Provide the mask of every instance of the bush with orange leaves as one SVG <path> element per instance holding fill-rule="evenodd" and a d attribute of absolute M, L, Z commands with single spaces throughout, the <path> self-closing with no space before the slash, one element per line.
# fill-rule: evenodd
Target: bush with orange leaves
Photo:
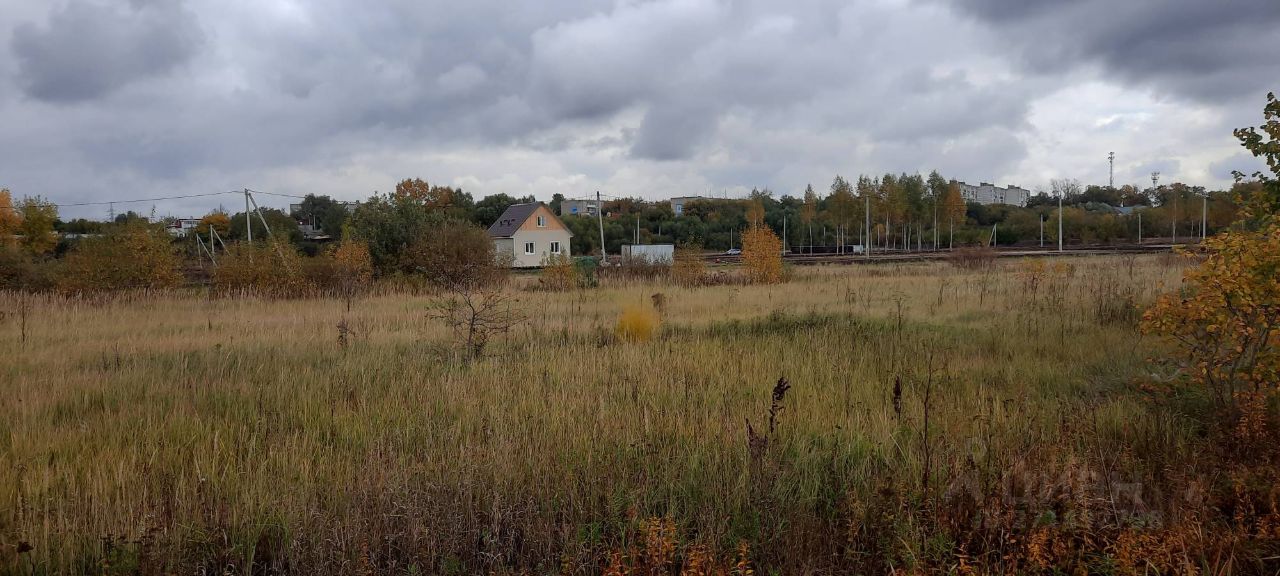
<path fill-rule="evenodd" d="M 1164 295 L 1144 315 L 1142 326 L 1146 333 L 1166 336 L 1174 342 L 1179 352 L 1172 360 L 1194 383 L 1206 387 L 1220 406 L 1234 406 L 1237 391 L 1274 393 L 1280 378 L 1280 281 L 1280 222 L 1274 220 L 1257 231 L 1239 230 L 1222 233 L 1203 242 L 1207 255 L 1202 263 L 1184 273 L 1183 286 L 1178 292 Z"/>
<path fill-rule="evenodd" d="M 105 235 L 82 239 L 66 257 L 56 282 L 58 290 L 64 293 L 84 293 L 120 290 L 132 288 L 167 288 L 176 286 L 183 280 L 178 270 L 178 258 L 173 247 L 171 238 L 162 228 L 140 222 L 129 222 L 113 226 Z"/>
<path fill-rule="evenodd" d="M 372 279 L 373 271 L 372 259 L 366 243 L 345 236 L 340 244 L 331 249 L 330 257 L 333 263 L 334 285 L 345 300 L 347 310 L 350 311 L 351 301 L 358 295 L 365 290 Z"/>
<path fill-rule="evenodd" d="M 607 562 L 599 572 L 607 576 L 619 576 L 649 574 L 678 574 L 682 576 L 754 576 L 756 572 L 751 557 L 751 546 L 741 541 L 732 553 L 718 554 L 715 548 L 705 543 L 695 542 L 682 545 L 678 527 L 673 518 L 668 517 L 650 517 L 627 530 L 636 542 L 630 546 L 609 551 L 606 556 Z"/>
<path fill-rule="evenodd" d="M 742 234 L 742 259 L 748 279 L 753 283 L 778 283 L 783 280 L 782 251 L 781 241 L 773 231 L 764 225 L 754 225 Z"/>

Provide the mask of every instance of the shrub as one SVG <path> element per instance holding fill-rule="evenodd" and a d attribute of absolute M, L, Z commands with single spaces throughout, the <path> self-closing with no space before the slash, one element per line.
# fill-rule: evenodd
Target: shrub
<path fill-rule="evenodd" d="M 600 278 L 625 282 L 638 281 L 652 281 L 666 277 L 670 270 L 670 265 L 662 262 L 655 262 L 643 257 L 622 259 L 617 265 L 601 267 L 598 272 Z"/>
<path fill-rule="evenodd" d="M 579 285 L 579 277 L 573 261 L 570 257 L 564 254 L 547 256 L 542 263 L 543 268 L 541 273 L 540 282 L 544 288 L 557 291 L 562 291 L 574 289 Z"/>
<path fill-rule="evenodd" d="M 706 270 L 705 263 L 701 255 L 700 247 L 696 245 L 684 245 L 675 251 L 674 259 L 671 269 L 671 277 L 673 282 L 678 285 L 688 287 L 701 285 L 705 282 Z"/>
<path fill-rule="evenodd" d="M 983 247 L 975 246 L 973 247 L 965 247 L 959 248 L 951 252 L 948 256 L 948 262 L 959 268 L 970 270 L 981 270 L 991 267 L 994 263 L 996 256 L 995 251 L 988 247 Z"/>
<path fill-rule="evenodd" d="M 52 287 L 55 279 L 54 266 L 51 262 L 33 260 L 30 256 L 16 245 L 8 245 L 0 244 L 0 290 L 42 291 Z"/>
<path fill-rule="evenodd" d="M 1256 392 L 1275 387 L 1280 378 L 1280 281 L 1280 223 L 1273 220 L 1259 231 L 1230 231 L 1210 238 L 1203 244 L 1208 254 L 1202 264 L 1185 272 L 1183 289 L 1176 293 L 1163 295 L 1143 316 L 1143 332 L 1163 335 L 1174 341 L 1180 352 L 1174 361 L 1190 374 L 1193 381 L 1208 388 L 1220 404 L 1234 404 L 1236 392 L 1242 388 Z"/>
<path fill-rule="evenodd" d="M 407 268 L 425 275 L 429 281 L 439 286 L 449 286 L 476 279 L 474 271 L 493 268 L 496 261 L 493 241 L 485 230 L 471 223 L 459 221 L 448 221 L 440 225 L 427 229 L 414 239 L 404 254 Z"/>
<path fill-rule="evenodd" d="M 780 239 L 767 226 L 757 225 L 748 229 L 743 235 L 742 259 L 749 281 L 753 283 L 777 283 L 783 281 L 783 272 L 781 252 L 782 248 Z"/>
<path fill-rule="evenodd" d="M 366 243 L 349 238 L 343 238 L 341 243 L 332 249 L 328 255 L 333 263 L 333 278 L 332 282 L 338 293 L 342 295 L 349 312 L 352 299 L 365 290 L 372 278 L 373 268 L 371 256 Z"/>
<path fill-rule="evenodd" d="M 182 277 L 178 270 L 179 262 L 173 247 L 171 238 L 162 228 L 135 221 L 111 227 L 105 235 L 86 238 L 78 242 L 65 259 L 56 283 L 59 290 L 66 293 L 81 293 L 139 288 L 166 288 L 179 285 Z"/>
<path fill-rule="evenodd" d="M 656 332 L 660 322 L 657 312 L 650 308 L 642 306 L 629 306 L 624 309 L 618 320 L 615 330 L 616 335 L 623 339 L 637 342 L 650 340 Z"/>
<path fill-rule="evenodd" d="M 262 243 L 241 242 L 230 245 L 226 254 L 219 259 L 213 278 L 214 288 L 224 294 L 240 291 L 253 292 L 264 296 L 286 298 L 303 296 L 313 287 L 304 273 L 304 263 L 294 247 L 281 240 L 272 240 Z"/>
<path fill-rule="evenodd" d="M 582 257 L 574 258 L 574 267 L 578 276 L 581 286 L 589 288 L 593 288 L 598 286 L 597 271 L 599 267 L 599 261 L 594 257 Z"/>

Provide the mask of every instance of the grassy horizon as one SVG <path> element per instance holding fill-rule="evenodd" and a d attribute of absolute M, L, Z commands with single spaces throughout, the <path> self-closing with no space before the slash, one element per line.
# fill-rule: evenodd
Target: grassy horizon
<path fill-rule="evenodd" d="M 759 572 L 864 571 L 954 563 L 957 553 L 996 555 L 1024 548 L 945 536 L 919 511 L 963 507 L 956 498 L 1003 495 L 1013 524 L 1039 526 L 1034 510 L 1056 510 L 1035 494 L 1072 479 L 1117 474 L 1126 482 L 1156 486 L 1193 449 L 1197 423 L 1178 410 L 1142 402 L 1134 384 L 1153 377 L 1145 361 L 1160 345 L 1139 335 L 1132 312 L 1177 284 L 1182 265 L 1159 255 L 999 262 L 989 269 L 965 270 L 938 263 L 800 268 L 786 285 L 685 288 L 644 282 L 565 292 L 527 290 L 521 277 L 511 289 L 527 319 L 474 363 L 459 357 L 446 329 L 425 315 L 430 295 L 389 294 L 358 299 L 348 315 L 341 299 L 208 298 L 199 291 L 179 291 L 96 302 L 35 296 L 21 342 L 16 294 L 1 295 L 8 311 L 0 330 L 0 514 L 0 569 L 26 573 L 185 573 L 197 570 L 416 573 L 596 573 L 622 555 L 645 556 L 654 546 L 653 518 L 672 523 L 667 569 L 679 570 L 703 547 L 718 561 L 746 555 Z M 633 342 L 613 336 L 618 316 L 627 306 L 647 306 L 658 291 L 666 301 L 661 330 L 652 340 Z M 746 426 L 765 429 L 773 384 L 784 376 L 792 385 L 765 450 L 752 452 Z M 1126 511 L 1127 522 L 1165 522 L 1174 498 L 1148 495 L 1150 506 Z M 335 325 L 345 319 L 353 333 L 344 348 Z"/>

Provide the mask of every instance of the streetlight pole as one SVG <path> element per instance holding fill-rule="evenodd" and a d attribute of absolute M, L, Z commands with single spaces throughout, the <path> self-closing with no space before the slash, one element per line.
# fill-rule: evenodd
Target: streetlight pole
<path fill-rule="evenodd" d="M 1059 208 L 1058 231 L 1058 251 L 1063 252 L 1063 194 L 1060 193 L 1059 198 Z"/>
<path fill-rule="evenodd" d="M 864 191 L 865 209 L 865 242 L 864 251 L 865 255 L 869 260 L 871 253 L 871 246 L 872 242 L 871 235 L 872 234 L 870 226 L 871 220 L 871 215 L 870 194 Z"/>

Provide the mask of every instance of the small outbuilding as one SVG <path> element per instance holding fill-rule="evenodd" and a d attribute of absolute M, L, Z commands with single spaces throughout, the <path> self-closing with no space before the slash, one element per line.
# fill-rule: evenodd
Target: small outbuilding
<path fill-rule="evenodd" d="M 550 257 L 570 256 L 570 241 L 572 234 L 564 223 L 542 202 L 511 204 L 489 228 L 488 232 L 495 245 L 495 252 L 499 258 L 509 258 L 513 268 L 541 267 Z"/>
<path fill-rule="evenodd" d="M 652 264 L 672 264 L 674 257 L 674 244 L 652 244 L 650 245 L 622 245 L 622 251 L 623 261 L 640 261 Z"/>

